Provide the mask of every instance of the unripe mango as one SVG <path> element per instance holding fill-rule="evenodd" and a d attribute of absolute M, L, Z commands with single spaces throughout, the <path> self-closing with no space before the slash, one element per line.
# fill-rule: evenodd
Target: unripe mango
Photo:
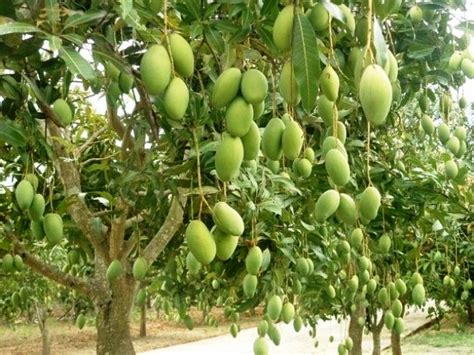
<path fill-rule="evenodd" d="M 197 260 L 191 252 L 189 252 L 186 257 L 186 266 L 190 274 L 197 274 L 200 270 L 202 268 L 202 264 Z"/>
<path fill-rule="evenodd" d="M 146 275 L 148 268 L 148 263 L 145 258 L 140 256 L 141 257 L 137 257 L 137 258 L 134 262 L 132 270 L 133 276 L 135 280 L 140 281 L 144 279 Z"/>
<path fill-rule="evenodd" d="M 215 83 L 212 91 L 211 100 L 212 105 L 217 108 L 221 108 L 225 106 L 234 99 L 237 95 L 239 91 L 242 74 L 238 68 L 229 68 L 220 74 Z"/>
<path fill-rule="evenodd" d="M 463 59 L 460 52 L 459 51 L 455 51 L 450 57 L 448 64 L 449 70 L 450 68 L 453 72 L 454 71 L 458 70 L 461 64 L 462 59 Z"/>
<path fill-rule="evenodd" d="M 254 114 L 253 119 L 256 120 L 261 117 L 265 109 L 265 101 L 261 101 L 261 102 L 257 104 L 253 104 L 253 110 Z"/>
<path fill-rule="evenodd" d="M 388 253 L 390 249 L 391 245 L 391 240 L 388 234 L 383 234 L 378 241 L 378 247 L 380 252 L 383 253 Z"/>
<path fill-rule="evenodd" d="M 325 95 L 320 95 L 317 100 L 317 106 L 318 112 L 327 127 L 332 127 L 332 124 L 334 119 L 334 115 L 337 115 L 337 108 L 334 102 L 330 101 Z"/>
<path fill-rule="evenodd" d="M 324 140 L 323 142 L 321 152 L 322 150 L 322 156 L 325 158 L 328 152 L 332 149 L 336 149 L 340 151 L 346 159 L 347 160 L 348 159 L 346 150 L 345 149 L 344 145 L 340 140 L 333 136 L 327 136 Z"/>
<path fill-rule="evenodd" d="M 392 87 L 388 76 L 380 66 L 376 64 L 372 64 L 365 69 L 360 80 L 359 93 L 360 102 L 366 117 L 370 123 L 377 126 L 384 123 L 389 112 L 392 101 Z"/>
<path fill-rule="evenodd" d="M 309 19 L 315 31 L 317 31 L 317 32 L 326 30 L 329 26 L 329 14 L 325 7 L 319 3 L 318 3 L 314 6 L 313 6 L 308 15 L 308 19 Z"/>
<path fill-rule="evenodd" d="M 287 51 L 291 48 L 293 32 L 294 10 L 294 6 L 290 5 L 282 9 L 278 15 L 275 21 L 273 28 L 273 40 L 277 48 L 281 51 Z"/>
<path fill-rule="evenodd" d="M 446 148 L 453 154 L 456 154 L 458 151 L 460 147 L 460 143 L 459 139 L 455 136 L 451 136 L 447 142 L 446 144 Z"/>
<path fill-rule="evenodd" d="M 337 149 L 332 149 L 325 155 L 325 162 L 326 170 L 329 176 L 334 183 L 338 186 L 344 186 L 349 181 L 350 177 L 350 170 L 349 165 L 347 160 L 341 152 Z"/>
<path fill-rule="evenodd" d="M 454 155 L 458 158 L 460 158 L 466 153 L 467 149 L 467 146 L 466 141 L 461 141 L 460 146 L 456 154 Z"/>
<path fill-rule="evenodd" d="M 434 125 L 432 119 L 427 115 L 423 115 L 421 119 L 421 125 L 424 131 L 427 135 L 432 135 L 434 132 Z"/>
<path fill-rule="evenodd" d="M 163 93 L 170 81 L 171 75 L 171 61 L 168 53 L 164 46 L 160 45 L 152 45 L 143 56 L 140 65 L 140 71 L 143 83 L 148 93 L 155 96 Z"/>
<path fill-rule="evenodd" d="M 303 154 L 304 158 L 305 158 L 311 162 L 313 162 L 315 158 L 315 154 L 314 150 L 310 147 L 308 147 L 304 150 Z"/>
<path fill-rule="evenodd" d="M 366 220 L 370 221 L 376 218 L 381 202 L 381 197 L 379 191 L 375 187 L 369 186 L 371 187 L 367 187 L 361 195 L 359 203 L 359 210 L 360 216 Z"/>
<path fill-rule="evenodd" d="M 72 121 L 73 116 L 72 111 L 69 105 L 65 100 L 61 99 L 57 99 L 53 104 L 52 108 L 55 114 L 61 123 L 65 126 L 69 125 Z"/>
<path fill-rule="evenodd" d="M 312 164 L 308 159 L 304 158 L 296 161 L 296 171 L 298 175 L 304 178 L 306 178 L 310 176 L 312 171 Z"/>
<path fill-rule="evenodd" d="M 283 132 L 282 137 L 282 147 L 284 155 L 289 159 L 292 160 L 296 159 L 299 155 L 301 151 L 303 145 L 304 135 L 303 131 L 298 123 L 298 122 L 291 120 L 286 126 Z"/>
<path fill-rule="evenodd" d="M 176 121 L 181 121 L 184 116 L 188 106 L 189 102 L 189 91 L 185 83 L 182 79 L 178 77 L 174 77 L 169 84 L 166 90 L 164 97 L 164 105 L 166 112 L 170 118 Z"/>
<path fill-rule="evenodd" d="M 450 136 L 450 132 L 449 128 L 447 124 L 443 122 L 438 127 L 438 137 L 441 143 L 444 144 L 448 141 Z"/>
<path fill-rule="evenodd" d="M 407 288 L 405 282 L 401 279 L 400 278 L 395 281 L 395 285 L 396 289 L 401 296 L 402 296 L 407 292 Z"/>
<path fill-rule="evenodd" d="M 249 129 L 246 135 L 241 138 L 243 146 L 244 152 L 244 160 L 253 160 L 257 158 L 260 147 L 261 137 L 259 128 L 257 124 L 253 121 L 252 121 Z"/>
<path fill-rule="evenodd" d="M 280 167 L 280 162 L 278 161 L 272 160 L 268 160 L 267 163 L 267 167 L 275 174 L 277 174 Z"/>
<path fill-rule="evenodd" d="M 251 298 L 254 297 L 256 290 L 258 282 L 257 276 L 251 274 L 247 274 L 244 278 L 243 283 L 243 289 L 244 293 L 247 298 Z"/>
<path fill-rule="evenodd" d="M 25 180 L 31 183 L 32 186 L 34 191 L 36 192 L 39 184 L 38 177 L 37 179 L 36 175 L 30 173 L 25 175 L 24 180 Z"/>
<path fill-rule="evenodd" d="M 425 291 L 424 287 L 422 283 L 419 283 L 415 285 L 412 291 L 412 299 L 413 303 L 419 306 L 421 306 L 424 304 L 425 300 Z"/>
<path fill-rule="evenodd" d="M 354 201 L 351 196 L 348 195 L 341 192 L 340 197 L 340 201 L 339 206 L 336 212 L 336 216 L 339 220 L 348 225 L 352 225 L 356 222 L 357 218 L 357 210 L 356 205 Z"/>
<path fill-rule="evenodd" d="M 13 271 L 14 267 L 14 259 L 12 255 L 8 253 L 4 255 L 2 261 L 2 267 L 4 271 L 5 272 L 9 272 Z"/>
<path fill-rule="evenodd" d="M 281 318 L 284 323 L 288 324 L 293 320 L 295 313 L 295 308 L 293 304 L 289 302 L 287 302 L 283 305 L 281 313 Z"/>
<path fill-rule="evenodd" d="M 268 346 L 264 337 L 258 337 L 255 341 L 253 345 L 253 347 L 254 355 L 268 355 Z"/>
<path fill-rule="evenodd" d="M 461 141 L 465 141 L 467 137 L 467 132 L 465 127 L 463 126 L 457 126 L 454 132 L 454 136 L 455 136 Z"/>
<path fill-rule="evenodd" d="M 31 233 L 34 238 L 39 240 L 43 238 L 45 236 L 43 228 L 42 219 L 41 219 L 37 221 L 31 221 L 31 223 L 30 227 Z"/>
<path fill-rule="evenodd" d="M 302 329 L 303 323 L 303 321 L 301 317 L 300 316 L 296 316 L 294 319 L 293 324 L 294 329 L 297 333 L 298 332 Z"/>
<path fill-rule="evenodd" d="M 350 244 L 353 248 L 358 249 L 362 246 L 363 237 L 363 233 L 361 229 L 359 228 L 355 228 L 351 233 L 349 240 Z"/>
<path fill-rule="evenodd" d="M 404 331 L 405 327 L 404 320 L 401 318 L 395 318 L 393 329 L 394 332 L 399 335 Z"/>
<path fill-rule="evenodd" d="M 15 189 L 15 197 L 18 205 L 21 210 L 27 210 L 31 205 L 35 196 L 33 187 L 29 181 L 25 180 L 21 180 L 20 182 Z"/>
<path fill-rule="evenodd" d="M 423 11 L 420 6 L 414 5 L 409 10 L 408 15 L 410 19 L 413 24 L 417 24 L 420 23 L 423 18 Z"/>
<path fill-rule="evenodd" d="M 175 70 L 182 76 L 187 78 L 192 76 L 194 71 L 194 55 L 191 46 L 180 34 L 174 33 L 169 36 L 169 42 Z"/>
<path fill-rule="evenodd" d="M 296 269 L 298 273 L 304 276 L 309 274 L 309 265 L 307 259 L 303 257 L 301 257 L 296 260 Z"/>
<path fill-rule="evenodd" d="M 81 314 L 77 317 L 76 322 L 76 326 L 81 330 L 85 326 L 86 320 L 85 316 L 82 314 Z"/>
<path fill-rule="evenodd" d="M 122 93 L 128 94 L 132 88 L 134 83 L 134 76 L 130 74 L 125 72 L 121 72 L 119 76 L 119 82 L 118 80 L 119 88 Z"/>
<path fill-rule="evenodd" d="M 213 209 L 213 218 L 216 225 L 218 229 L 227 234 L 235 236 L 239 236 L 243 234 L 244 228 L 244 223 L 239 213 L 225 202 L 218 202 Z"/>
<path fill-rule="evenodd" d="M 146 289 L 144 288 L 143 288 L 139 290 L 136 296 L 135 301 L 136 306 L 141 307 L 145 304 L 147 295 Z"/>
<path fill-rule="evenodd" d="M 235 137 L 241 137 L 245 136 L 248 132 L 253 121 L 253 109 L 252 105 L 248 103 L 241 97 L 236 97 L 230 104 L 227 109 L 225 117 L 226 121 L 226 131 L 231 135 Z"/>
<path fill-rule="evenodd" d="M 112 282 L 120 276 L 123 270 L 123 268 L 121 262 L 118 260 L 113 260 L 110 264 L 107 270 L 106 274 L 106 278 L 107 278 L 109 282 Z"/>
<path fill-rule="evenodd" d="M 272 118 L 268 123 L 263 133 L 262 138 L 262 150 L 265 156 L 270 159 L 275 161 L 280 159 L 282 154 L 282 138 L 285 126 L 282 120 L 278 118 Z"/>
<path fill-rule="evenodd" d="M 250 69 L 243 74 L 240 87 L 242 95 L 247 102 L 253 105 L 263 102 L 267 94 L 268 90 L 268 83 L 267 79 L 262 72 L 256 69 Z"/>
<path fill-rule="evenodd" d="M 321 74 L 320 79 L 320 87 L 322 92 L 330 101 L 335 102 L 337 99 L 340 85 L 339 78 L 336 72 L 331 65 L 327 65 Z"/>
<path fill-rule="evenodd" d="M 392 330 L 393 326 L 394 326 L 395 318 L 392 312 L 390 311 L 386 311 L 386 312 L 384 315 L 384 323 L 387 329 Z"/>
<path fill-rule="evenodd" d="M 375 279 L 370 279 L 367 284 L 367 293 L 369 294 L 373 294 L 375 292 L 377 285 L 377 283 Z"/>
<path fill-rule="evenodd" d="M 43 223 L 43 227 L 47 240 L 52 244 L 56 244 L 60 242 L 63 237 L 63 223 L 62 218 L 57 214 L 53 213 L 49 213 L 44 216 Z"/>
<path fill-rule="evenodd" d="M 215 166 L 217 174 L 220 180 L 227 182 L 234 178 L 238 176 L 241 164 L 242 164 L 244 154 L 244 150 L 243 145 L 241 139 L 237 137 L 233 137 L 227 134 L 223 134 L 222 140 L 216 151 L 215 160 Z"/>
<path fill-rule="evenodd" d="M 204 265 L 210 264 L 214 259 L 216 255 L 216 244 L 212 235 L 205 224 L 199 220 L 192 220 L 186 229 L 185 235 L 188 246 L 189 249 L 197 261 Z"/>
<path fill-rule="evenodd" d="M 338 121 L 336 124 L 337 138 L 344 144 L 346 140 L 347 136 L 347 131 L 345 126 L 343 122 Z M 333 128 L 334 127 L 330 126 L 327 131 L 327 136 L 334 136 L 333 129 Z"/>
<path fill-rule="evenodd" d="M 271 320 L 276 321 L 279 319 L 281 313 L 282 307 L 282 302 L 281 298 L 277 295 L 272 295 L 274 296 L 271 296 L 269 300 L 268 300 L 266 312 L 268 316 L 269 316 Z"/>
<path fill-rule="evenodd" d="M 444 167 L 446 176 L 450 179 L 454 179 L 458 174 L 458 167 L 455 161 L 453 160 L 449 160 L 444 163 Z"/>
<path fill-rule="evenodd" d="M 397 81 L 398 73 L 398 64 L 396 58 L 391 51 L 388 51 L 388 56 L 387 60 L 390 64 L 389 65 L 390 68 L 388 74 L 389 79 L 391 83 L 393 83 Z"/>
<path fill-rule="evenodd" d="M 316 202 L 314 214 L 316 221 L 321 223 L 334 214 L 339 206 L 340 201 L 340 197 L 339 193 L 335 190 L 328 190 L 321 195 Z"/>
<path fill-rule="evenodd" d="M 40 194 L 35 194 L 33 198 L 32 202 L 28 210 L 29 215 L 32 221 L 40 221 L 43 216 L 45 209 L 45 201 L 42 195 Z"/>
<path fill-rule="evenodd" d="M 464 74 L 470 79 L 474 78 L 474 62 L 468 58 L 466 58 L 462 60 L 461 65 L 461 69 Z"/>
<path fill-rule="evenodd" d="M 279 83 L 279 90 L 281 95 L 287 104 L 291 106 L 295 106 L 299 103 L 301 98 L 300 96 L 299 89 L 291 62 L 284 63 L 281 73 Z"/>
<path fill-rule="evenodd" d="M 261 250 L 258 246 L 253 246 L 249 251 L 245 261 L 246 267 L 247 272 L 252 275 L 257 275 L 262 265 L 263 261 L 263 254 Z"/>
<path fill-rule="evenodd" d="M 238 236 L 234 236 L 230 234 L 225 233 L 218 228 L 216 228 L 212 233 L 214 237 L 216 244 L 216 254 L 218 258 L 224 261 L 229 259 L 232 255 L 236 249 L 239 238 Z"/>

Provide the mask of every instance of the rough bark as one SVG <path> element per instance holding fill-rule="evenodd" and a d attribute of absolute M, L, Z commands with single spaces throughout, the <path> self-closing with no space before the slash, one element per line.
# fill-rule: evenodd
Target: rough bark
<path fill-rule="evenodd" d="M 391 342 L 392 354 L 395 355 L 402 355 L 401 346 L 401 339 L 400 334 L 397 333 L 393 331 L 391 333 Z"/>
<path fill-rule="evenodd" d="M 379 322 L 377 324 L 377 318 L 375 315 L 375 324 L 372 329 L 373 341 L 373 350 L 372 355 L 380 355 L 381 353 L 381 333 L 384 325 L 383 316 L 381 318 Z"/>
<path fill-rule="evenodd" d="M 40 305 L 36 304 L 36 311 L 38 323 L 38 325 L 40 329 L 42 340 L 42 355 L 50 355 L 51 353 L 49 330 L 47 326 L 47 321 L 48 313 L 46 308 L 44 305 Z"/>
<path fill-rule="evenodd" d="M 96 300 L 97 320 L 97 355 L 113 355 L 117 354 L 126 355 L 134 355 L 135 353 L 129 326 L 130 322 L 130 315 L 133 304 L 135 285 L 135 281 L 131 276 L 127 275 L 117 280 L 112 287 L 112 296 L 104 301 L 101 299 Z"/>
<path fill-rule="evenodd" d="M 362 304 L 358 304 L 356 311 L 351 315 L 349 327 L 349 335 L 353 342 L 353 347 L 350 355 L 362 355 L 362 346 L 363 330 L 363 326 L 360 326 L 358 322 L 359 317 L 365 318 L 365 314 L 366 312 L 365 308 Z"/>
<path fill-rule="evenodd" d="M 146 301 L 141 307 L 141 311 L 140 328 L 140 332 L 139 336 L 141 337 L 145 337 L 147 336 L 146 325 L 146 310 L 147 306 Z"/>

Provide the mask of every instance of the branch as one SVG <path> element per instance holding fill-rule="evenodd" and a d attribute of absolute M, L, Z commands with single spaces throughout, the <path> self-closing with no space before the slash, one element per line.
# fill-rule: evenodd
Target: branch
<path fill-rule="evenodd" d="M 188 199 L 181 194 L 172 198 L 171 205 L 167 216 L 161 227 L 146 247 L 143 254 L 146 260 L 150 263 L 158 257 L 179 229 L 183 223 L 184 207 Z"/>
<path fill-rule="evenodd" d="M 140 98 L 140 103 L 144 110 L 145 116 L 148 121 L 150 125 L 153 136 L 157 144 L 159 141 L 159 133 L 160 127 L 157 121 L 155 113 L 152 104 L 146 91 L 141 81 L 137 79 L 136 82 L 136 87 L 138 91 Z M 137 77 L 139 73 L 135 72 L 135 76 Z"/>
<path fill-rule="evenodd" d="M 13 243 L 15 251 L 18 254 L 23 258 L 24 263 L 30 267 L 34 271 L 66 287 L 74 289 L 84 294 L 92 299 L 97 296 L 92 284 L 80 278 L 73 276 L 45 263 L 45 262 L 28 252 L 20 241 L 14 236 L 10 234 L 6 234 L 6 237 Z"/>
<path fill-rule="evenodd" d="M 89 146 L 93 144 L 93 143 L 106 129 L 104 126 L 93 133 L 86 142 L 79 147 L 78 148 L 75 153 L 76 156 L 78 156 L 82 154 Z"/>
<path fill-rule="evenodd" d="M 107 105 L 107 118 L 110 125 L 114 130 L 123 142 L 123 146 L 127 149 L 132 149 L 135 143 L 134 139 L 131 134 L 130 130 L 125 127 L 118 117 L 117 112 L 114 106 L 108 97 L 106 98 Z"/>

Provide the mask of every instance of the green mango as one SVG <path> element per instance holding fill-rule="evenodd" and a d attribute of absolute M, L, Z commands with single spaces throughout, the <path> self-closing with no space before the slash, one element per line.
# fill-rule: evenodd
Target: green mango
<path fill-rule="evenodd" d="M 146 90 L 151 95 L 155 96 L 164 92 L 170 81 L 172 68 L 171 67 L 171 61 L 168 53 L 164 46 L 160 45 L 153 45 L 146 51 L 141 60 L 140 69 L 141 77 Z"/>
<path fill-rule="evenodd" d="M 340 196 L 338 191 L 334 190 L 327 190 L 319 197 L 316 203 L 315 208 L 314 214 L 316 221 L 321 223 L 334 214 L 339 206 L 340 200 Z"/>
<path fill-rule="evenodd" d="M 231 102 L 226 111 L 225 120 L 226 118 L 226 131 L 231 135 L 235 137 L 241 137 L 245 136 L 248 132 L 250 128 L 253 121 L 253 109 L 252 105 L 246 102 L 243 98 L 238 96 Z"/>
<path fill-rule="evenodd" d="M 320 77 L 320 87 L 323 94 L 326 98 L 333 102 L 337 100 L 338 96 L 340 83 L 339 78 L 336 72 L 331 65 L 327 65 L 323 70 Z"/>
<path fill-rule="evenodd" d="M 35 194 L 33 198 L 32 202 L 28 210 L 28 212 L 29 216 L 32 221 L 39 221 L 42 219 L 45 209 L 45 201 L 42 195 L 40 194 Z"/>
<path fill-rule="evenodd" d="M 232 137 L 231 135 L 224 133 L 221 141 L 216 151 L 215 162 L 216 173 L 220 180 L 227 182 L 237 177 L 238 176 L 244 155 L 244 150 L 242 142 L 239 137 Z"/>
<path fill-rule="evenodd" d="M 336 186 L 344 186 L 349 181 L 350 177 L 350 168 L 347 160 L 345 156 L 337 149 L 333 148 L 334 149 L 329 150 L 325 157 L 325 162 L 326 170 L 329 176 Z"/>
<path fill-rule="evenodd" d="M 308 18 L 316 32 L 324 31 L 324 30 L 328 29 L 329 25 L 329 20 L 330 16 L 328 12 L 325 7 L 321 4 L 320 3 L 316 3 L 311 9 L 308 14 Z"/>
<path fill-rule="evenodd" d="M 287 124 L 283 132 L 281 140 L 282 149 L 284 154 L 288 159 L 292 160 L 296 159 L 299 155 L 301 151 L 304 141 L 304 133 L 298 122 L 292 120 L 292 121 Z"/>
<path fill-rule="evenodd" d="M 263 261 L 263 254 L 261 250 L 258 246 L 253 246 L 249 251 L 245 260 L 246 268 L 247 272 L 252 275 L 257 275 L 262 265 Z"/>
<path fill-rule="evenodd" d="M 356 205 L 354 201 L 351 196 L 348 195 L 341 192 L 340 197 L 340 201 L 338 209 L 336 211 L 336 215 L 337 219 L 348 225 L 352 225 L 356 222 L 357 218 L 357 210 Z"/>
<path fill-rule="evenodd" d="M 247 298 L 253 298 L 255 294 L 258 282 L 258 280 L 257 276 L 251 274 L 247 274 L 244 278 L 243 283 L 243 289 L 244 293 Z"/>
<path fill-rule="evenodd" d="M 189 43 L 180 35 L 176 33 L 172 33 L 168 38 L 172 57 L 175 70 L 182 76 L 186 78 L 192 77 L 194 70 L 194 55 L 191 47 Z"/>
<path fill-rule="evenodd" d="M 33 201 L 35 195 L 34 194 L 34 189 L 32 185 L 29 181 L 25 180 L 21 180 L 15 189 L 15 197 L 18 205 L 21 210 L 27 210 L 31 205 Z"/>
<path fill-rule="evenodd" d="M 164 107 L 167 114 L 172 120 L 178 121 L 182 120 L 186 112 L 189 102 L 189 91 L 185 83 L 182 79 L 178 77 L 174 77 L 170 82 L 165 92 L 164 99 Z"/>
<path fill-rule="evenodd" d="M 212 235 L 205 224 L 199 220 L 192 220 L 186 229 L 185 235 L 188 246 L 189 249 L 197 261 L 204 265 L 210 264 L 214 259 L 216 255 L 216 244 L 214 239 Z"/>
<path fill-rule="evenodd" d="M 62 218 L 57 214 L 53 213 L 49 213 L 44 216 L 43 222 L 43 226 L 44 232 L 48 241 L 52 244 L 58 244 L 62 240 L 63 236 L 63 223 Z"/>
<path fill-rule="evenodd" d="M 239 238 L 238 236 L 234 236 L 230 234 L 225 233 L 216 227 L 212 234 L 213 234 L 215 240 L 216 246 L 216 254 L 219 259 L 225 261 L 231 257 L 235 250 L 237 246 Z"/>
<path fill-rule="evenodd" d="M 218 229 L 224 233 L 229 234 L 235 236 L 241 236 L 244 231 L 244 223 L 239 213 L 225 202 L 217 202 L 213 209 L 213 218 L 216 225 Z"/>
<path fill-rule="evenodd" d="M 285 126 L 283 122 L 280 118 L 272 118 L 268 123 L 263 133 L 262 138 L 262 150 L 265 156 L 270 159 L 275 161 L 280 159 L 282 155 L 282 141 L 283 133 L 285 130 Z"/>
<path fill-rule="evenodd" d="M 111 283 L 118 278 L 122 274 L 123 268 L 121 262 L 118 260 L 113 260 L 110 264 L 108 268 L 107 267 L 106 276 L 107 280 Z"/>
<path fill-rule="evenodd" d="M 257 124 L 253 120 L 247 133 L 241 138 L 243 146 L 244 152 L 244 160 L 248 161 L 255 160 L 258 156 L 261 140 L 260 130 Z"/>
<path fill-rule="evenodd" d="M 217 79 L 212 90 L 211 98 L 211 102 L 213 106 L 217 108 L 221 108 L 225 106 L 233 100 L 237 95 L 239 91 L 242 76 L 241 71 L 237 68 L 230 68 L 223 71 Z"/>
<path fill-rule="evenodd" d="M 144 280 L 145 277 L 148 270 L 148 263 L 145 258 L 140 256 L 135 260 L 133 266 L 132 271 L 133 277 L 134 275 L 135 280 L 140 281 Z"/>
<path fill-rule="evenodd" d="M 274 295 L 269 298 L 267 305 L 266 312 L 270 319 L 276 322 L 279 318 L 282 310 L 282 302 L 281 298 L 277 295 Z"/>
<path fill-rule="evenodd" d="M 73 118 L 73 114 L 71 109 L 69 105 L 65 100 L 61 99 L 57 99 L 53 104 L 53 105 L 52 109 L 58 119 L 62 124 L 63 126 L 67 126 L 71 123 Z"/>
<path fill-rule="evenodd" d="M 359 97 L 363 110 L 368 121 L 372 124 L 376 126 L 380 125 L 384 123 L 389 112 L 392 101 L 392 86 L 387 75 L 381 67 L 376 64 L 372 64 L 365 68 L 365 69 L 360 80 L 359 93 Z"/>
<path fill-rule="evenodd" d="M 281 95 L 285 101 L 289 106 L 296 106 L 300 102 L 301 98 L 297 81 L 294 72 L 292 62 L 288 62 L 284 64 L 282 69 L 279 81 L 279 90 Z"/>
<path fill-rule="evenodd" d="M 267 79 L 262 72 L 256 69 L 250 69 L 243 74 L 240 87 L 242 95 L 247 102 L 253 105 L 256 105 L 263 102 L 268 92 L 268 83 Z"/>
<path fill-rule="evenodd" d="M 295 12 L 294 5 L 288 5 L 280 11 L 275 21 L 273 28 L 273 40 L 277 48 L 282 52 L 287 51 L 291 48 L 293 32 L 294 10 Z"/>
<path fill-rule="evenodd" d="M 378 213 L 378 210 L 381 204 L 381 197 L 379 191 L 374 187 L 371 186 L 366 188 L 360 197 L 359 206 L 359 213 L 361 217 L 368 221 L 375 219 Z"/>

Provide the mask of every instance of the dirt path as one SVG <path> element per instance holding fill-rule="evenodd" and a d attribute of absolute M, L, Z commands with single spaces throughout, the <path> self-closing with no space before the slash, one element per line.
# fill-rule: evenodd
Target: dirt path
<path fill-rule="evenodd" d="M 304 354 L 337 354 L 337 346 L 347 335 L 348 322 L 342 322 L 339 324 L 334 320 L 328 320 L 320 323 L 317 327 L 317 334 L 316 338 L 311 338 L 308 334 L 308 329 L 303 329 L 298 333 L 295 332 L 292 325 L 278 324 L 281 336 L 281 342 L 279 346 L 276 346 L 268 340 L 270 354 L 275 355 Z M 221 354 L 231 355 L 234 354 L 253 354 L 253 343 L 257 336 L 256 328 L 252 328 L 241 331 L 235 339 L 230 335 L 225 335 L 198 341 L 140 353 L 143 355 L 175 355 L 198 354 L 214 355 Z M 409 334 L 415 329 L 427 322 L 426 313 L 419 310 L 416 311 L 412 310 L 405 318 L 405 330 L 402 336 Z M 364 336 L 363 343 L 363 349 L 365 354 L 370 354 L 372 351 L 372 340 L 370 336 Z M 390 344 L 390 334 L 385 328 L 382 334 L 382 348 Z M 330 342 L 330 336 L 334 336 L 334 341 Z M 318 346 L 313 346 L 317 340 Z"/>

